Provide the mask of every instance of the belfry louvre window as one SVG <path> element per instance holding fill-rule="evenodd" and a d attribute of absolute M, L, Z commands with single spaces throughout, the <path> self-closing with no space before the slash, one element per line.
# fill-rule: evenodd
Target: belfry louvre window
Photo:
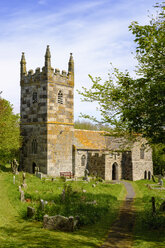
<path fill-rule="evenodd" d="M 140 159 L 144 159 L 144 151 L 145 151 L 144 147 L 141 147 L 140 152 Z"/>
<path fill-rule="evenodd" d="M 59 104 L 63 104 L 63 94 L 61 90 L 58 92 L 58 102 Z"/>
<path fill-rule="evenodd" d="M 33 102 L 33 103 L 37 103 L 37 92 L 33 92 L 33 100 L 32 98 Z"/>
<path fill-rule="evenodd" d="M 32 154 L 37 154 L 37 147 L 38 145 L 36 139 L 33 139 L 32 144 Z"/>

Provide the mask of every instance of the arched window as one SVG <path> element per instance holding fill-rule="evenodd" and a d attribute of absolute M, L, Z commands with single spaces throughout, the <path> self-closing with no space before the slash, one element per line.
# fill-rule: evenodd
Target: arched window
<path fill-rule="evenodd" d="M 86 164 L 86 156 L 84 155 L 82 155 L 81 160 L 81 166 L 85 166 Z"/>
<path fill-rule="evenodd" d="M 63 104 L 63 94 L 61 90 L 58 92 L 58 102 L 59 104 Z"/>
<path fill-rule="evenodd" d="M 38 145 L 36 139 L 33 139 L 32 144 L 32 152 L 33 154 L 37 154 L 37 147 Z"/>
<path fill-rule="evenodd" d="M 140 149 L 140 159 L 144 159 L 144 153 L 145 149 L 143 145 L 142 145 Z"/>
<path fill-rule="evenodd" d="M 33 100 L 32 98 L 33 102 L 33 103 L 37 103 L 37 92 L 33 92 Z"/>

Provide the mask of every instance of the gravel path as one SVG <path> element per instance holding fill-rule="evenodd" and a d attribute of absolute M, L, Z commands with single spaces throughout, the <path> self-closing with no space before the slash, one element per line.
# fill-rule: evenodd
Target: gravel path
<path fill-rule="evenodd" d="M 133 241 L 132 237 L 132 233 L 134 222 L 134 214 L 132 206 L 133 200 L 135 194 L 132 186 L 131 183 L 122 181 L 123 184 L 125 185 L 127 192 L 126 198 L 120 210 L 119 216 L 116 222 L 114 223 L 109 232 L 108 237 L 104 244 L 100 247 L 103 248 L 131 248 L 132 246 Z"/>

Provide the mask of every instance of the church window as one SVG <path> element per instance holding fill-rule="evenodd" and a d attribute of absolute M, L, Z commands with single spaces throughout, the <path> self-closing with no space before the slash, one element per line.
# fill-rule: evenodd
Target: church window
<path fill-rule="evenodd" d="M 36 139 L 33 139 L 32 144 L 32 152 L 33 154 L 37 154 L 37 147 L 38 145 Z"/>
<path fill-rule="evenodd" d="M 33 92 L 33 100 L 32 98 L 33 102 L 33 103 L 37 103 L 37 92 Z"/>
<path fill-rule="evenodd" d="M 143 146 L 140 148 L 140 159 L 144 159 L 144 150 L 145 150 Z"/>
<path fill-rule="evenodd" d="M 82 155 L 81 160 L 81 166 L 85 166 L 86 164 L 86 156 L 84 155 Z"/>
<path fill-rule="evenodd" d="M 63 94 L 61 90 L 58 92 L 58 102 L 59 104 L 63 104 Z"/>

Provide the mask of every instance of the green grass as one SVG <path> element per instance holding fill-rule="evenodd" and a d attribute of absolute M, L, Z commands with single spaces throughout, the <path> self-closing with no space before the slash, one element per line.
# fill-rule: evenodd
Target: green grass
<path fill-rule="evenodd" d="M 132 183 L 134 187 L 136 193 L 136 197 L 134 202 L 134 206 L 136 211 L 136 218 L 134 232 L 134 248 L 160 248 L 165 247 L 165 213 L 160 212 L 159 209 L 160 205 L 165 199 L 165 191 L 162 190 L 162 191 L 154 189 L 150 189 L 145 185 L 148 184 L 155 184 L 151 181 L 145 180 L 139 180 L 141 181 L 134 182 Z M 151 198 L 155 196 L 156 204 L 156 215 L 152 215 L 152 205 Z M 164 179 L 164 183 L 165 185 L 165 181 Z"/>
<path fill-rule="evenodd" d="M 72 193 L 70 197 L 68 208 L 65 207 L 68 202 L 61 202 L 61 192 L 64 187 L 64 183 L 61 179 L 53 182 L 39 179 L 32 175 L 26 173 L 26 182 L 28 186 L 24 195 L 32 201 L 30 202 L 21 203 L 19 199 L 19 194 L 18 187 L 22 182 L 22 173 L 16 176 L 16 182 L 14 186 L 13 181 L 13 175 L 7 167 L 1 167 L 0 178 L 0 248 L 12 247 L 45 247 L 43 248 L 52 247 L 78 247 L 97 247 L 102 243 L 112 223 L 116 217 L 121 203 L 125 195 L 125 190 L 123 185 L 116 185 L 103 183 L 99 183 L 95 188 L 91 187 L 94 182 L 87 183 L 81 182 L 67 182 L 67 185 L 72 185 Z M 26 210 L 28 205 L 38 206 L 40 198 L 49 201 L 49 206 L 46 210 L 50 214 L 57 214 L 61 214 L 65 213 L 69 216 L 70 215 L 76 216 L 77 214 L 82 215 L 81 219 L 82 223 L 81 228 L 72 233 L 69 233 L 57 231 L 50 231 L 42 228 L 42 222 L 34 220 L 28 220 L 25 218 L 26 214 Z M 97 200 L 97 205 L 89 206 L 85 202 Z M 52 199 L 55 203 L 55 208 L 50 207 Z M 96 214 L 95 223 L 91 221 L 95 216 Z M 82 189 L 86 189 L 86 193 L 82 193 Z"/>

